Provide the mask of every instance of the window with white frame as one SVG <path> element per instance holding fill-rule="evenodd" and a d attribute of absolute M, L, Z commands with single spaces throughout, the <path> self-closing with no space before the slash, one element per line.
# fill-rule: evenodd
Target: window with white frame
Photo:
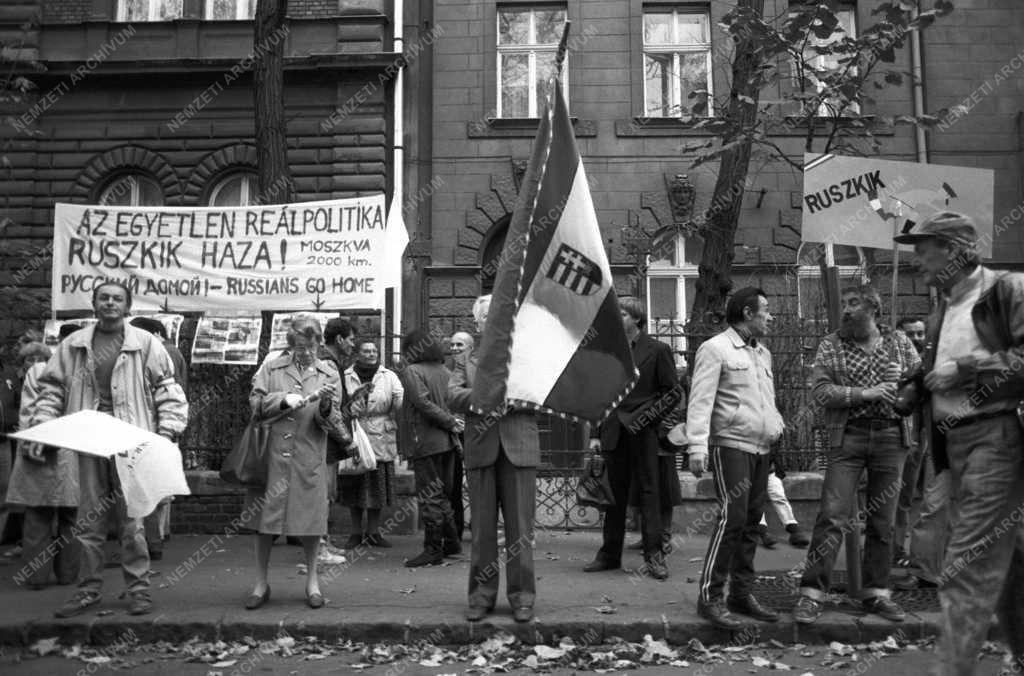
<path fill-rule="evenodd" d="M 699 238 L 678 236 L 661 252 L 648 259 L 647 278 L 648 330 L 651 335 L 668 344 L 672 347 L 680 364 L 686 347 L 683 333 L 696 292 L 696 284 L 698 276 L 698 264 L 701 252 L 702 242 Z"/>
<path fill-rule="evenodd" d="M 255 203 L 257 190 L 257 178 L 254 173 L 242 171 L 232 173 L 219 180 L 211 191 L 207 205 L 217 207 L 249 206 Z"/>
<path fill-rule="evenodd" d="M 118 0 L 117 15 L 117 22 L 151 22 L 168 21 L 183 18 L 183 0 Z"/>
<path fill-rule="evenodd" d="M 554 71 L 556 55 L 566 17 L 565 5 L 532 5 L 528 6 L 498 6 L 497 11 L 497 117 L 502 118 L 523 118 L 538 117 L 546 99 L 548 80 Z M 561 71 L 563 84 L 568 66 L 568 55 Z"/>
<path fill-rule="evenodd" d="M 710 116 L 712 112 L 711 43 L 709 16 L 707 10 L 667 7 L 646 7 L 643 16 L 644 106 L 644 117 L 680 117 L 704 96 L 707 108 L 699 112 L 701 116 Z"/>
<path fill-rule="evenodd" d="M 141 174 L 133 173 L 119 176 L 113 179 L 100 193 L 99 204 L 109 206 L 162 206 L 164 202 L 164 196 L 162 190 L 157 182 L 150 178 Z"/>
<path fill-rule="evenodd" d="M 257 0 L 206 0 L 206 5 L 205 18 L 208 20 L 250 20 L 254 18 Z"/>
<path fill-rule="evenodd" d="M 851 8 L 841 8 L 834 11 L 838 24 L 836 28 L 828 38 L 821 39 L 810 33 L 804 52 L 804 77 L 806 81 L 805 86 L 813 86 L 817 92 L 821 92 L 825 87 L 818 74 L 824 75 L 839 70 L 841 66 L 839 62 L 841 56 L 836 54 L 818 53 L 817 49 L 825 49 L 846 38 L 856 38 L 855 10 Z M 854 114 L 859 113 L 859 105 L 853 101 L 848 101 L 840 96 L 829 96 L 818 105 L 817 115 L 821 117 L 833 117 L 848 112 Z M 794 79 L 799 78 L 799 72 L 794 67 Z M 797 89 L 802 89 L 798 80 L 795 84 Z M 855 71 L 856 65 L 851 67 Z"/>

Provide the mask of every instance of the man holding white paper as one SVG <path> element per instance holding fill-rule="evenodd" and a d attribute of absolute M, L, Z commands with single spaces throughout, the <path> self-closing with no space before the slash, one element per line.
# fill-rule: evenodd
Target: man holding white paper
<path fill-rule="evenodd" d="M 57 349 L 40 378 L 40 388 L 32 421 L 32 426 L 81 410 L 95 409 L 176 442 L 188 422 L 188 405 L 183 391 L 175 380 L 173 363 L 158 338 L 125 322 L 132 300 L 130 290 L 118 283 L 105 283 L 93 289 L 93 306 L 99 323 L 70 335 Z M 79 521 L 76 526 L 82 554 L 78 592 L 54 613 L 63 618 L 79 615 L 100 602 L 108 509 L 113 509 L 120 532 L 122 568 L 128 589 L 129 613 L 141 616 L 153 609 L 149 591 L 149 560 L 142 518 L 130 518 L 114 460 L 79 453 L 80 488 Z M 35 443 L 29 450 L 29 456 L 39 458 L 50 449 Z"/>

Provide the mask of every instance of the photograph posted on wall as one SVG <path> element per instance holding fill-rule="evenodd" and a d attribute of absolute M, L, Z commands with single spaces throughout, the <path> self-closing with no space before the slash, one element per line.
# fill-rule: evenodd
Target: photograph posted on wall
<path fill-rule="evenodd" d="M 46 320 L 44 327 L 44 341 L 47 346 L 52 347 L 60 344 L 60 332 L 62 327 L 66 325 L 76 326 L 79 329 L 94 325 L 98 320 L 93 317 L 86 318 Z"/>
<path fill-rule="evenodd" d="M 301 313 L 276 313 L 273 317 L 271 330 L 270 351 L 280 351 L 287 348 L 287 333 L 290 327 L 294 317 Z M 328 321 L 339 316 L 337 312 L 318 313 L 312 312 L 303 312 L 302 315 L 316 318 L 320 324 L 321 332 L 323 332 Z"/>
<path fill-rule="evenodd" d="M 258 361 L 258 344 L 262 321 L 259 316 L 251 317 L 204 317 L 199 320 L 192 348 L 192 363 L 248 364 L 256 365 Z"/>

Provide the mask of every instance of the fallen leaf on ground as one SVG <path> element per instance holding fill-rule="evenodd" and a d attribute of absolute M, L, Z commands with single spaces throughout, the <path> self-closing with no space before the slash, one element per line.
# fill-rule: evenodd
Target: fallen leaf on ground
<path fill-rule="evenodd" d="M 224 660 L 213 663 L 209 666 L 217 668 L 226 668 L 235 665 L 237 662 L 237 660 Z"/>
<path fill-rule="evenodd" d="M 59 638 L 55 637 L 50 637 L 52 638 L 38 639 L 30 648 L 30 650 L 36 653 L 41 657 L 56 651 Z"/>
<path fill-rule="evenodd" d="M 693 557 L 689 559 L 688 558 L 688 562 L 701 562 L 704 560 L 703 557 Z"/>
<path fill-rule="evenodd" d="M 567 652 L 566 650 L 558 648 L 553 648 L 543 645 L 538 645 L 534 647 L 534 652 L 537 658 L 544 660 L 556 660 L 564 657 Z"/>
<path fill-rule="evenodd" d="M 594 610 L 602 614 L 614 614 L 618 611 L 614 607 L 606 605 L 603 605 L 598 607 L 594 607 Z"/>
<path fill-rule="evenodd" d="M 416 589 L 415 585 L 412 586 L 407 588 L 402 589 L 398 589 L 397 591 L 402 594 L 410 594 L 415 593 Z"/>

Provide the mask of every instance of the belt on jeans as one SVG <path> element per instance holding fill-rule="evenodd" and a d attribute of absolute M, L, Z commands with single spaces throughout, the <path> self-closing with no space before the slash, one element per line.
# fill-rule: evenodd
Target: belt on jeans
<path fill-rule="evenodd" d="M 936 425 L 942 430 L 946 430 L 960 427 L 995 418 L 1011 415 L 1016 416 L 1016 411 L 1011 409 L 990 412 L 978 414 L 962 418 L 955 418 L 948 422 L 944 419 Z"/>
<path fill-rule="evenodd" d="M 863 429 L 874 429 L 874 430 L 895 428 L 900 426 L 901 422 L 899 419 L 883 418 L 871 418 L 861 417 L 848 420 L 847 425 Z"/>

